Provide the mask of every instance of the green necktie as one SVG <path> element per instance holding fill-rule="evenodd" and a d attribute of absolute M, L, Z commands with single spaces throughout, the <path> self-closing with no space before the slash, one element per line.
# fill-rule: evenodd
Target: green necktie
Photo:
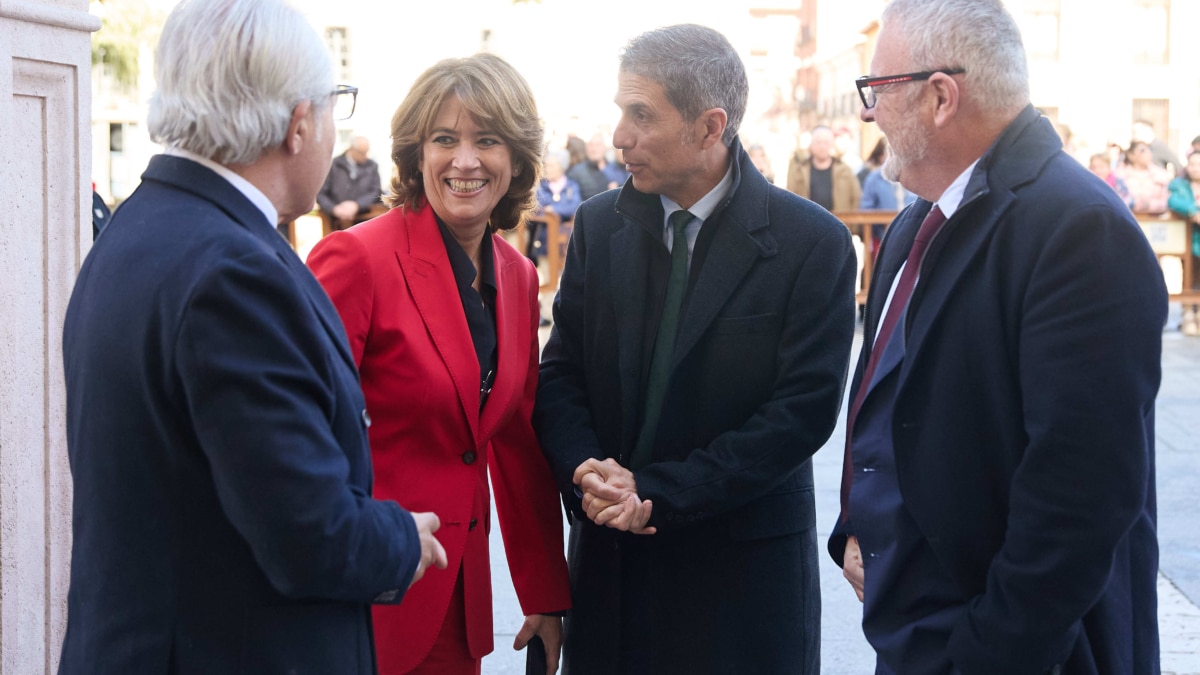
<path fill-rule="evenodd" d="M 664 398 L 669 380 L 672 359 L 685 290 L 687 284 L 689 251 L 685 228 L 694 216 L 684 209 L 671 214 L 669 219 L 673 232 L 670 273 L 658 331 L 653 352 L 644 405 L 643 422 L 630 463 L 631 468 L 640 468 L 651 461 Z"/>

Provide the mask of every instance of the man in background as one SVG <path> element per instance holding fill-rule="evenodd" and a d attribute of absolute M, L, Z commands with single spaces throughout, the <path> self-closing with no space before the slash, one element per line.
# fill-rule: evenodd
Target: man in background
<path fill-rule="evenodd" d="M 791 159 L 788 176 L 788 188 L 791 192 L 807 198 L 831 212 L 858 210 L 861 198 L 862 189 L 853 169 L 834 155 L 835 143 L 834 133 L 828 126 L 816 126 L 811 133 L 811 139 L 807 154 L 798 151 Z"/>
<path fill-rule="evenodd" d="M 582 199 L 586 200 L 600 193 L 621 186 L 628 175 L 623 167 L 608 161 L 607 154 L 609 147 L 603 135 L 597 132 L 586 143 L 586 158 L 570 167 L 566 174 L 580 185 Z"/>
<path fill-rule="evenodd" d="M 439 518 L 371 499 L 372 473 L 366 431 L 371 422 L 339 316 L 315 279 L 273 227 L 308 211 L 331 162 L 335 101 L 354 93 L 333 84 L 332 66 L 322 40 L 298 11 L 278 0 L 186 0 L 175 7 L 163 28 L 155 59 L 158 88 L 149 106 L 150 136 L 167 150 L 150 161 L 139 186 L 114 215 L 83 264 L 65 317 L 63 344 L 67 399 L 66 427 L 74 489 L 71 575 L 60 674 L 199 673 L 374 673 L 369 603 L 396 603 L 431 563 L 445 568 L 445 552 L 434 536 Z"/>
<path fill-rule="evenodd" d="M 344 229 L 354 224 L 371 212 L 372 208 L 382 204 L 382 188 L 378 164 L 368 156 L 370 147 L 368 138 L 360 136 L 354 138 L 345 152 L 333 159 L 328 175 L 317 196 L 317 203 L 321 211 L 333 219 L 333 229 Z"/>
<path fill-rule="evenodd" d="M 1154 451 L 1154 415 L 1167 301 L 1162 273 L 1144 235 L 1118 196 L 1063 150 L 1054 126 L 1030 105 L 1026 59 L 1019 28 L 1000 0 L 891 0 L 884 11 L 870 75 L 858 80 L 864 122 L 877 122 L 892 150 L 882 170 L 921 198 L 896 217 L 881 246 L 869 293 L 862 352 L 851 390 L 840 516 L 829 542 L 829 551 L 863 602 L 863 631 L 877 654 L 877 673 L 1033 674 L 1155 673 L 1159 671 Z"/>

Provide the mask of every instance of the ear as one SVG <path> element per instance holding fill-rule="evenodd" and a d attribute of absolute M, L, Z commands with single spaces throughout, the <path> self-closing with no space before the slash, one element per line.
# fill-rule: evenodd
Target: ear
<path fill-rule="evenodd" d="M 961 92 L 958 81 L 951 76 L 944 73 L 936 73 L 930 79 L 931 87 L 935 96 L 934 123 L 938 128 L 947 126 L 955 117 L 961 101 Z"/>
<path fill-rule="evenodd" d="M 305 143 L 310 141 L 312 133 L 312 128 L 310 112 L 312 108 L 312 101 L 302 101 L 294 108 L 288 127 L 284 145 L 289 155 L 299 154 L 303 149 Z"/>
<path fill-rule="evenodd" d="M 703 112 L 697 121 L 697 125 L 702 148 L 706 149 L 718 143 L 723 143 L 722 138 L 728 123 L 728 116 L 725 110 L 721 108 L 713 108 Z"/>

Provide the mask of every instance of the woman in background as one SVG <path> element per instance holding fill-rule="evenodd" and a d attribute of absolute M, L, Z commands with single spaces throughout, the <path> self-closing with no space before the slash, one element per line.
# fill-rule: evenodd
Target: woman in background
<path fill-rule="evenodd" d="M 1132 203 L 1132 209 L 1136 212 L 1159 214 L 1167 210 L 1168 187 L 1171 177 L 1167 171 L 1153 163 L 1151 148 L 1144 142 L 1135 140 L 1131 142 L 1124 158 L 1124 162 L 1118 167 L 1117 176 L 1126 183 Z"/>
<path fill-rule="evenodd" d="M 1196 290 L 1199 285 L 1196 278 L 1200 271 L 1200 150 L 1193 150 L 1188 156 L 1183 175 L 1170 182 L 1168 205 L 1171 211 L 1187 220 L 1189 233 L 1189 250 L 1187 254 L 1192 256 L 1193 288 L 1187 290 Z M 1200 314 L 1196 304 L 1185 304 L 1182 311 L 1181 331 L 1186 335 L 1193 336 L 1200 335 Z"/>

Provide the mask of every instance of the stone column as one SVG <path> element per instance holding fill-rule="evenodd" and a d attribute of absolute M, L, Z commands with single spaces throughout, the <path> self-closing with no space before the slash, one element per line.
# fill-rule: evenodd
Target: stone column
<path fill-rule="evenodd" d="M 61 352 L 62 323 L 73 282 L 91 240 L 90 209 L 90 32 L 100 29 L 99 19 L 87 13 L 87 0 L 0 0 L 0 675 L 56 672 L 65 624 L 70 548 L 71 483 L 65 441 L 65 399 Z"/>

